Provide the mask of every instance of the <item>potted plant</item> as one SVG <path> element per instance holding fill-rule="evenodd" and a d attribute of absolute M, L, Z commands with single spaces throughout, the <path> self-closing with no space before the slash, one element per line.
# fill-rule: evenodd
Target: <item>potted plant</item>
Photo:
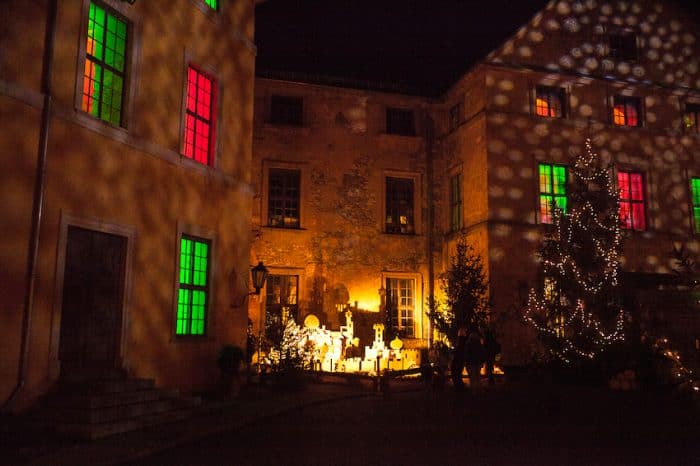
<path fill-rule="evenodd" d="M 239 346 L 227 344 L 220 349 L 217 359 L 217 365 L 220 371 L 220 387 L 222 395 L 226 397 L 236 394 L 240 388 L 239 372 L 241 364 L 244 359 L 244 351 Z"/>

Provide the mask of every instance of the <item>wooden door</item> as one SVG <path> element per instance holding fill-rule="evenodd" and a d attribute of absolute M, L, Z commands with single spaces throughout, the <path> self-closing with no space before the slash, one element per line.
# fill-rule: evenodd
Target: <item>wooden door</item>
<path fill-rule="evenodd" d="M 62 370 L 79 369 L 116 368 L 118 359 L 121 336 L 125 263 L 127 241 L 126 237 L 70 226 L 67 235 L 61 319 L 61 328 L 59 350 Z"/>

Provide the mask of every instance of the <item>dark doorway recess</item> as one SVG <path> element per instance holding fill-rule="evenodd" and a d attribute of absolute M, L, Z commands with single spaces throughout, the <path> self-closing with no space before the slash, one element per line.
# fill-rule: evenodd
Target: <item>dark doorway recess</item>
<path fill-rule="evenodd" d="M 70 226 L 67 233 L 61 319 L 59 354 L 63 376 L 74 371 L 101 369 L 116 369 L 118 364 L 121 335 L 127 242 L 126 237 Z"/>

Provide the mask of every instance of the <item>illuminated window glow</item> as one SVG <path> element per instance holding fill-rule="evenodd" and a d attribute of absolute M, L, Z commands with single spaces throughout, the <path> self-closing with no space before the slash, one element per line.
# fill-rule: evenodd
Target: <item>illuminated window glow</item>
<path fill-rule="evenodd" d="M 411 234 L 415 233 L 414 224 L 414 181 L 410 179 L 386 177 L 386 212 L 385 231 L 388 233 Z"/>
<path fill-rule="evenodd" d="M 560 88 L 545 86 L 537 86 L 536 91 L 535 111 L 538 116 L 554 118 L 564 118 L 564 90 Z"/>
<path fill-rule="evenodd" d="M 215 82 L 193 67 L 189 65 L 187 75 L 187 87 L 183 155 L 203 164 L 211 164 L 211 156 L 214 138 L 214 108 Z"/>
<path fill-rule="evenodd" d="M 300 201 L 300 171 L 287 169 L 270 169 L 268 183 L 268 226 L 286 228 L 300 228 L 300 217 L 299 213 Z"/>
<path fill-rule="evenodd" d="M 691 179 L 691 194 L 692 198 L 693 220 L 695 234 L 700 234 L 700 178 L 695 177 Z"/>
<path fill-rule="evenodd" d="M 628 97 L 616 96 L 614 98 L 613 113 L 613 121 L 615 125 L 622 126 L 627 126 L 634 127 L 641 126 L 641 120 L 640 116 L 641 110 L 641 100 L 636 97 Z"/>
<path fill-rule="evenodd" d="M 192 237 L 182 236 L 180 246 L 180 266 L 177 313 L 176 335 L 205 335 L 205 330 L 208 288 L 209 243 L 204 240 Z"/>
<path fill-rule="evenodd" d="M 204 0 L 205 4 L 209 6 L 212 9 L 216 11 L 218 8 L 218 0 Z"/>
<path fill-rule="evenodd" d="M 298 318 L 298 287 L 299 277 L 296 275 L 268 275 L 265 287 L 266 292 L 265 309 L 265 324 L 267 336 L 274 338 L 273 333 L 280 332 L 283 327 L 290 318 L 296 321 Z"/>
<path fill-rule="evenodd" d="M 105 8 L 91 2 L 89 8 L 86 50 L 81 109 L 92 116 L 115 125 L 121 125 L 125 85 L 127 23 Z"/>
<path fill-rule="evenodd" d="M 683 127 L 686 132 L 691 133 L 700 134 L 700 104 L 688 103 L 685 107 L 685 111 L 683 117 Z"/>
<path fill-rule="evenodd" d="M 414 279 L 396 278 L 386 278 L 387 301 L 387 305 L 391 311 L 395 313 L 392 317 L 393 324 L 397 329 L 402 337 L 414 337 L 415 326 L 414 323 L 415 299 L 414 288 Z"/>
<path fill-rule="evenodd" d="M 462 186 L 463 177 L 461 173 L 451 177 L 450 182 L 450 212 L 451 214 L 450 231 L 455 232 L 460 230 L 463 226 L 463 209 Z"/>
<path fill-rule="evenodd" d="M 643 176 L 641 173 L 618 171 L 619 206 L 619 214 L 621 227 L 625 229 L 638 230 L 644 230 L 646 227 Z"/>
<path fill-rule="evenodd" d="M 567 199 L 566 190 L 567 170 L 565 166 L 543 163 L 539 163 L 539 196 L 540 222 L 549 224 L 553 222 L 554 209 L 557 208 L 567 211 Z"/>

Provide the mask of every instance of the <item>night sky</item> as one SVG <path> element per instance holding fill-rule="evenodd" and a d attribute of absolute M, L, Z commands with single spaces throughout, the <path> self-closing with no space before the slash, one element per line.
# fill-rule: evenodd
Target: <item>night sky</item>
<path fill-rule="evenodd" d="M 436 96 L 442 92 L 472 65 L 498 46 L 547 4 L 546 0 L 267 0 L 256 7 L 256 41 L 258 48 L 257 66 L 259 70 L 281 70 L 368 80 L 401 85 L 413 93 Z M 690 14 L 700 11 L 699 0 L 679 0 Z"/>

